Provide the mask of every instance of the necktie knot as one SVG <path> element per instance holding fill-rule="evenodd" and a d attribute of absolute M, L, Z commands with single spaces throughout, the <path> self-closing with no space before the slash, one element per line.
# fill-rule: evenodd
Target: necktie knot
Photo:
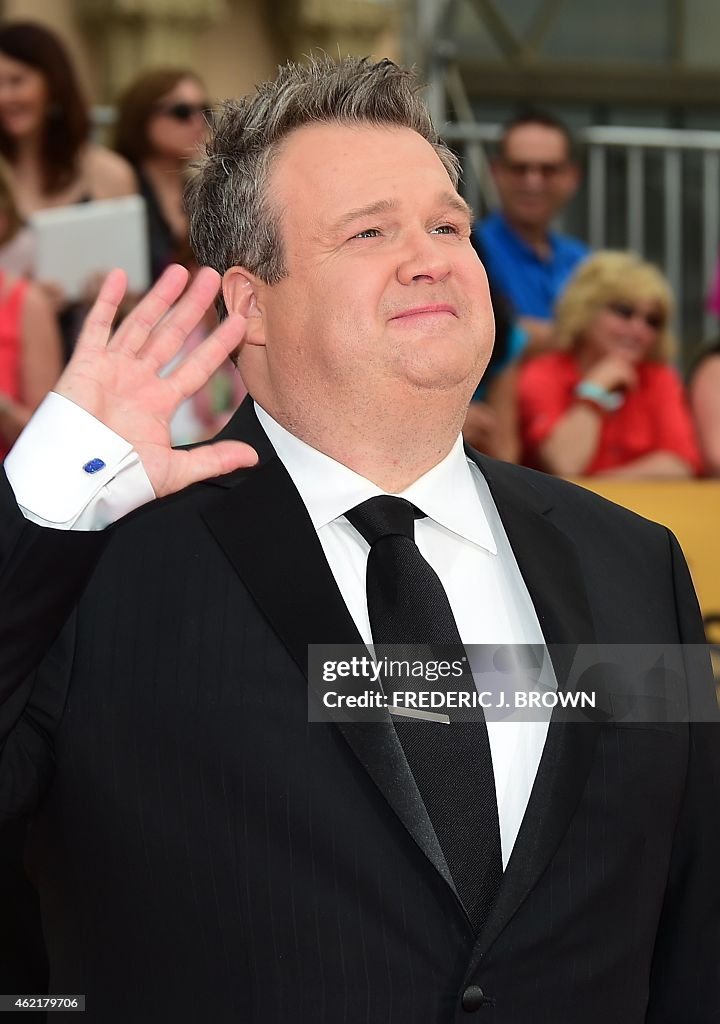
<path fill-rule="evenodd" d="M 393 725 L 469 920 L 479 933 L 493 903 L 502 875 L 502 854 L 492 759 L 486 725 L 481 714 L 478 722 L 457 720 L 435 726 L 396 718 Z M 392 645 L 399 664 L 417 662 L 417 645 L 428 645 L 431 661 L 440 650 L 444 659 L 450 647 L 453 658 L 461 656 L 462 641 L 447 594 L 437 573 L 421 553 L 414 541 L 414 519 L 423 515 L 410 501 L 390 495 L 377 495 L 346 512 L 346 517 L 370 545 L 366 569 L 367 609 L 373 645 Z M 429 697 L 428 680 L 412 675 L 401 684 Z M 466 693 L 476 693 L 472 675 L 465 671 L 454 685 Z"/>
<path fill-rule="evenodd" d="M 423 515 L 413 504 L 405 499 L 389 495 L 378 495 L 367 500 L 345 513 L 347 519 L 363 537 L 371 547 L 381 538 L 389 536 L 404 536 L 414 541 L 414 520 Z"/>

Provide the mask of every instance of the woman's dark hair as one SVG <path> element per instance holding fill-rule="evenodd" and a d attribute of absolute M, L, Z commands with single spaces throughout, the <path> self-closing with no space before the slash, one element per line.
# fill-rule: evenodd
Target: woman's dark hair
<path fill-rule="evenodd" d="M 52 195 L 69 186 L 77 175 L 79 153 L 88 137 L 90 125 L 87 106 L 80 89 L 74 68 L 63 45 L 55 34 L 39 24 L 28 22 L 13 22 L 0 27 L 0 53 L 32 68 L 42 74 L 47 84 L 48 103 L 40 153 L 44 194 Z M 0 127 L 0 151 L 12 164 L 16 156 L 17 142 Z"/>
<path fill-rule="evenodd" d="M 17 205 L 14 193 L 11 169 L 4 158 L 0 157 L 0 215 L 5 217 L 4 232 L 0 232 L 0 246 L 7 244 L 16 236 L 23 226 L 24 222 Z"/>
<path fill-rule="evenodd" d="M 199 82 L 198 76 L 190 70 L 174 68 L 159 68 L 148 71 L 134 80 L 124 91 L 117 103 L 117 119 L 115 127 L 113 148 L 135 167 L 152 152 L 147 133 L 147 126 L 157 107 L 159 101 L 185 79 L 192 79 Z"/>

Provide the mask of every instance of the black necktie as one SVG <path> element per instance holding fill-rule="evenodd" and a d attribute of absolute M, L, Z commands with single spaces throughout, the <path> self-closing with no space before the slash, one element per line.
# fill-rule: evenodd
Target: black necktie
<path fill-rule="evenodd" d="M 500 833 L 492 761 L 486 725 L 480 708 L 476 720 L 445 723 L 394 719 L 395 729 L 424 802 L 459 895 L 476 932 L 480 931 L 493 903 L 502 875 Z M 464 649 L 446 592 L 437 574 L 421 555 L 414 539 L 414 520 L 425 515 L 404 499 L 383 495 L 369 499 L 346 513 L 346 517 L 370 545 L 366 579 L 369 618 L 374 644 L 413 645 L 457 645 L 457 658 L 462 656 Z M 458 679 L 450 681 L 454 688 L 475 690 L 469 670 L 457 688 Z"/>

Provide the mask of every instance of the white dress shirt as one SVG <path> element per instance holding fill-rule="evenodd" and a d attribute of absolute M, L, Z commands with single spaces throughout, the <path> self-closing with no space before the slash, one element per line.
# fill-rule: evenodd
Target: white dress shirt
<path fill-rule="evenodd" d="M 442 580 L 464 644 L 543 644 L 544 640 L 536 614 L 486 482 L 477 466 L 466 458 L 460 436 L 446 458 L 399 494 L 426 513 L 415 525 L 417 547 Z M 7 475 L 24 515 L 43 525 L 67 529 L 99 529 L 154 497 L 149 481 L 132 446 L 90 415 L 59 395 L 50 395 L 39 409 L 6 460 Z M 295 437 L 256 404 L 258 418 L 306 506 L 342 596 L 365 644 L 372 643 L 364 582 L 369 545 L 350 524 L 343 513 L 369 498 L 384 492 L 372 482 Z M 528 802 L 547 735 L 549 712 L 540 721 L 487 721 L 495 779 L 504 868 L 508 861 Z M 545 688 L 557 687 L 548 657 L 544 659 L 542 683 Z M 90 477 L 82 469 L 84 463 L 100 457 L 107 467 Z"/>
<path fill-rule="evenodd" d="M 100 530 L 157 497 L 132 445 L 86 411 L 64 397 L 51 392 L 44 399 L 18 438 L 5 460 L 4 467 L 17 501 L 25 517 L 43 526 L 68 530 Z M 82 468 L 93 459 L 103 460 L 105 467 L 90 475 Z"/>

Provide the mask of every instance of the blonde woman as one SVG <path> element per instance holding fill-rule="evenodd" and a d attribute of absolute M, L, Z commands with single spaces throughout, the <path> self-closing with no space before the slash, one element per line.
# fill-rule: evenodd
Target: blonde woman
<path fill-rule="evenodd" d="M 525 463 L 561 476 L 602 475 L 666 478 L 692 476 L 700 470 L 700 459 L 680 377 L 667 363 L 674 346 L 669 324 L 674 304 L 670 285 L 657 267 L 630 253 L 605 251 L 588 258 L 578 269 L 556 305 L 556 328 L 561 350 L 530 360 L 520 373 L 519 400 Z"/>

